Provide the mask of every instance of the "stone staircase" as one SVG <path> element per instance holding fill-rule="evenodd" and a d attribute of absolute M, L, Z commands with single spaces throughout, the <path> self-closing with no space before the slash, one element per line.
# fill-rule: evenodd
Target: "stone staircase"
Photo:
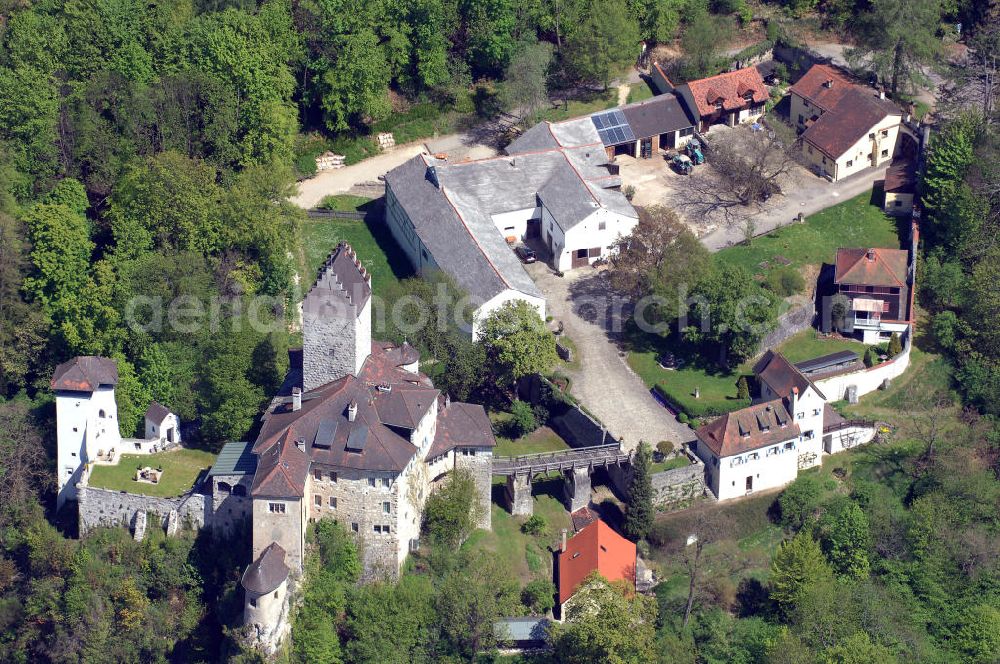
<path fill-rule="evenodd" d="M 134 540 L 141 542 L 144 538 L 147 526 L 147 515 L 145 511 L 138 511 L 135 518 L 135 522 L 133 534 Z"/>

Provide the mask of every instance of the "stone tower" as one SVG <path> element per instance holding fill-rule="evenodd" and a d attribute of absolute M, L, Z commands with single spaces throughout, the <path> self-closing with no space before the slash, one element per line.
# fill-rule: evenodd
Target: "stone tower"
<path fill-rule="evenodd" d="M 122 440 L 119 429 L 114 389 L 118 379 L 117 363 L 112 359 L 92 356 L 81 356 L 59 365 L 55 371 L 50 385 L 56 397 L 57 435 L 57 510 L 68 499 L 76 499 L 76 486 L 86 465 L 96 459 L 99 454 L 107 454 L 114 449 L 120 450 Z"/>
<path fill-rule="evenodd" d="M 371 350 L 371 278 L 348 243 L 342 241 L 320 269 L 316 281 L 303 301 L 303 389 L 308 391 L 348 375 L 358 375 Z"/>

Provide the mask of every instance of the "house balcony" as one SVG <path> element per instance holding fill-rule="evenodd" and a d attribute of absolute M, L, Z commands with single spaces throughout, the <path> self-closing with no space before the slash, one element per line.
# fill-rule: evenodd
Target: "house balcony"
<path fill-rule="evenodd" d="M 881 321 L 878 319 L 855 317 L 854 320 L 854 329 L 864 329 L 875 330 L 879 329 Z"/>

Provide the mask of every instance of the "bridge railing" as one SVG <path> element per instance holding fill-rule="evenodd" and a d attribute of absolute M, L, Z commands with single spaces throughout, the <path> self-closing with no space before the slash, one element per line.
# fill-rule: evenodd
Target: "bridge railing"
<path fill-rule="evenodd" d="M 547 452 L 509 457 L 493 457 L 493 473 L 503 475 L 542 472 L 554 470 L 565 470 L 595 463 L 603 465 L 628 461 L 630 457 L 618 444 L 572 449 L 559 452 Z"/>

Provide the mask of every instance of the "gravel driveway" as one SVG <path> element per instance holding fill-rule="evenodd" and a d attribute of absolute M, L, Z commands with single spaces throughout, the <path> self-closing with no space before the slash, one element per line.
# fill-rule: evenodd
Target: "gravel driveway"
<path fill-rule="evenodd" d="M 540 262 L 527 266 L 528 270 L 545 297 L 549 315 L 564 324 L 564 332 L 575 344 L 578 356 L 573 363 L 577 368 L 563 367 L 572 380 L 571 392 L 607 426 L 610 433 L 624 439 L 624 447 L 631 452 L 642 439 L 653 445 L 662 440 L 670 440 L 676 444 L 694 440 L 695 436 L 691 428 L 678 422 L 670 412 L 656 401 L 640 378 L 630 369 L 614 340 L 618 335 L 614 332 L 616 317 L 610 304 L 609 289 L 604 276 L 589 267 L 568 272 L 561 278 L 554 275 L 546 264 Z"/>

